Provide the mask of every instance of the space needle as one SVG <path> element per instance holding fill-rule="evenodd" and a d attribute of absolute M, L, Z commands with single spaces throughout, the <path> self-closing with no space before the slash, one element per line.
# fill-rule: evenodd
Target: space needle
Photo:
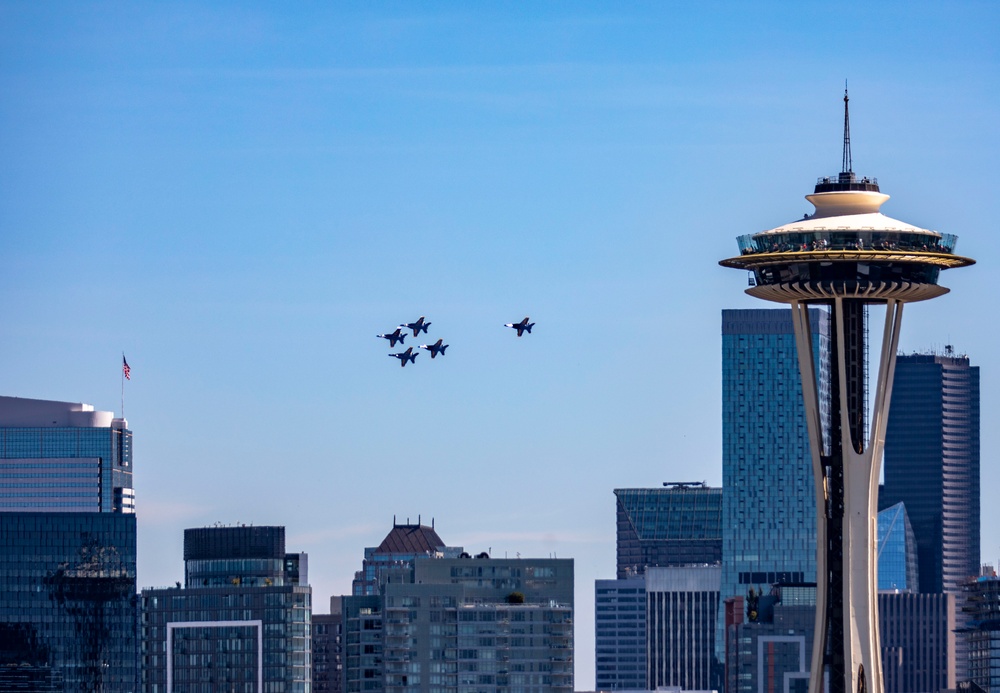
<path fill-rule="evenodd" d="M 749 296 L 791 305 L 815 482 L 817 529 L 817 577 L 816 615 L 809 693 L 824 693 L 824 667 L 829 671 L 829 693 L 883 693 L 877 610 L 877 535 L 878 483 L 904 303 L 935 298 L 949 291 L 937 283 L 941 270 L 975 264 L 972 259 L 954 254 L 956 237 L 895 220 L 878 211 L 890 197 L 880 191 L 876 178 L 858 178 L 852 169 L 848 100 L 845 88 L 842 171 L 836 176 L 820 178 L 807 200 L 815 207 L 815 213 L 783 226 L 738 238 L 740 255 L 721 261 L 721 265 L 751 272 Z M 826 306 L 830 313 L 831 333 L 829 430 L 823 431 L 809 319 L 809 306 Z M 867 311 L 873 303 L 886 309 L 870 425 L 867 412 Z"/>

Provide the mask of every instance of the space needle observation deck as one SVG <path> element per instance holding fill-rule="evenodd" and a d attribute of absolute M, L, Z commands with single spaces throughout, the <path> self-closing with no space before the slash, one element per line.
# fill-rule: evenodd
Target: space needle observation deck
<path fill-rule="evenodd" d="M 828 693 L 884 693 L 878 632 L 876 560 L 878 484 L 904 302 L 932 299 L 949 291 L 937 283 L 941 270 L 975 264 L 972 259 L 955 254 L 956 236 L 918 227 L 883 215 L 879 210 L 889 196 L 881 192 L 876 179 L 856 177 L 851 162 L 848 97 L 845 89 L 843 166 L 840 175 L 820 179 L 808 199 L 816 213 L 776 228 L 737 238 L 741 255 L 720 261 L 720 265 L 752 272 L 748 294 L 761 299 L 791 304 L 815 484 L 817 528 L 817 599 L 809 693 L 824 693 L 824 670 L 830 675 Z M 824 432 L 810 328 L 809 306 L 826 306 L 830 316 L 830 419 Z M 869 304 L 885 305 L 885 320 L 871 418 L 868 422 L 867 319 Z"/>

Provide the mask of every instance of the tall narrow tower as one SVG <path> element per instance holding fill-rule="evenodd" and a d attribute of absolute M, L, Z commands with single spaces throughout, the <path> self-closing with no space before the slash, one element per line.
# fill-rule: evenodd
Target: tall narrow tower
<path fill-rule="evenodd" d="M 914 226 L 882 215 L 878 209 L 890 197 L 880 192 L 876 179 L 856 177 L 851 164 L 848 101 L 846 89 L 843 165 L 839 176 L 819 179 L 813 194 L 805 196 L 815 207 L 814 215 L 767 231 L 739 237 L 740 256 L 721 261 L 721 265 L 753 272 L 751 296 L 792 305 L 815 483 L 817 527 L 817 613 L 809 693 L 823 693 L 823 667 L 829 667 L 829 693 L 883 693 L 879 645 L 876 591 L 877 499 L 880 461 L 885 435 L 903 303 L 938 297 L 949 290 L 937 284 L 940 270 L 974 264 L 973 260 L 953 254 L 957 237 Z M 821 418 L 808 306 L 825 306 L 829 309 L 831 342 L 829 431 Z M 867 420 L 867 307 L 871 304 L 885 305 L 885 319 L 870 427 Z"/>

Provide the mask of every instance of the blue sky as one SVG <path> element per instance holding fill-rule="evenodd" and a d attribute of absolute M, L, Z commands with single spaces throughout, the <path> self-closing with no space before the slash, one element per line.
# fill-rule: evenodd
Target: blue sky
<path fill-rule="evenodd" d="M 987 500 L 997 485 L 997 330 L 988 305 L 997 258 L 996 162 L 1000 159 L 1000 11 L 994 3 L 445 3 L 155 3 L 0 3 L 0 391 L 8 395 L 78 401 L 118 411 L 122 350 L 132 365 L 125 412 L 135 433 L 141 585 L 164 585 L 182 578 L 182 529 L 220 521 L 286 525 L 290 550 L 308 550 L 317 611 L 348 587 L 366 546 L 377 544 L 397 519 L 434 518 L 441 538 L 472 550 L 577 559 L 577 689 L 593 686 L 593 579 L 614 576 L 614 488 L 681 480 L 721 481 L 720 310 L 767 306 L 742 294 L 747 278 L 716 263 L 736 253 L 735 238 L 801 217 L 816 177 L 840 170 L 843 80 L 850 80 L 854 171 L 880 178 L 889 216 L 960 236 L 958 250 L 980 264 L 942 275 L 951 295 L 905 309 L 903 350 L 955 347 L 983 367 L 983 560 L 1000 557 L 1000 517 Z M 445 357 L 400 369 L 376 334 L 423 314 L 433 322 L 428 336 L 452 344 Z M 527 315 L 539 325 L 520 341 L 501 325 Z"/>

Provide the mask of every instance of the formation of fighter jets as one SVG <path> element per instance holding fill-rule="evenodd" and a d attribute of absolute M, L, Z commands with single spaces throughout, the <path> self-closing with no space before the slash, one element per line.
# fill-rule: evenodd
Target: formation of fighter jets
<path fill-rule="evenodd" d="M 422 330 L 427 335 L 431 321 L 425 321 L 425 316 L 420 316 L 415 322 L 399 324 L 392 332 L 375 335 L 389 341 L 390 348 L 394 348 L 396 343 L 405 344 L 405 338 L 409 335 L 406 330 L 411 330 L 415 339 Z M 401 352 L 388 354 L 388 356 L 398 359 L 401 367 L 405 367 L 408 363 L 414 363 L 420 352 L 414 352 L 412 346 Z M 435 359 L 438 354 L 445 356 L 445 351 L 450 345 L 443 343 L 443 339 L 439 338 L 434 344 L 420 344 L 417 348 L 429 351 L 431 358 Z M 508 323 L 503 326 L 515 329 L 519 338 L 525 332 L 530 333 L 535 323 L 529 323 L 529 317 L 525 317 L 522 321 L 515 323 Z"/>

